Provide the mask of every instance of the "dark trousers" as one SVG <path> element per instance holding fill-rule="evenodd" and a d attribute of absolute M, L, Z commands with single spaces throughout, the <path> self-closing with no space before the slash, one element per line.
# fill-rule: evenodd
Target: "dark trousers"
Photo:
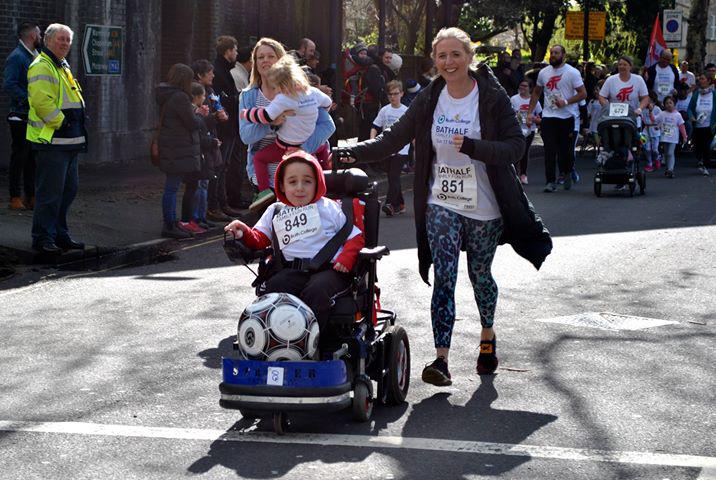
<path fill-rule="evenodd" d="M 407 155 L 394 155 L 382 161 L 382 166 L 388 177 L 388 189 L 386 197 L 386 204 L 392 205 L 396 210 L 405 203 L 403 197 L 401 189 L 401 175 L 403 165 L 407 158 Z"/>
<path fill-rule="evenodd" d="M 370 138 L 370 131 L 373 126 L 373 123 L 380 109 L 380 105 L 377 103 L 364 103 L 361 106 L 359 114 L 360 119 L 358 135 L 358 140 L 359 142 Z"/>
<path fill-rule="evenodd" d="M 330 309 L 334 303 L 333 298 L 340 293 L 349 289 L 351 284 L 351 274 L 338 272 L 332 269 L 319 271 L 312 273 L 288 268 L 284 268 L 265 281 L 266 293 L 277 292 L 289 293 L 298 297 L 312 309 L 319 323 L 319 327 L 323 330 L 327 322 Z"/>
<path fill-rule="evenodd" d="M 714 137 L 714 135 L 709 127 L 705 127 L 703 128 L 694 128 L 693 133 L 693 142 L 695 155 L 699 163 L 708 168 L 712 166 L 710 159 L 710 147 Z"/>
<path fill-rule="evenodd" d="M 251 190 L 250 186 L 248 185 L 246 168 L 247 156 L 247 147 L 238 137 L 235 142 L 230 160 L 226 166 L 225 181 L 225 186 L 227 202 L 230 207 L 239 208 L 245 207 L 242 203 L 251 198 L 250 194 Z"/>
<path fill-rule="evenodd" d="M 519 165 L 519 169 L 520 175 L 526 175 L 528 166 L 529 158 L 529 153 L 531 145 L 534 139 L 535 133 L 531 132 L 525 139 L 526 143 L 525 148 L 523 155 L 520 160 Z"/>
<path fill-rule="evenodd" d="M 66 219 L 69 208 L 76 196 L 78 189 L 78 151 L 70 151 L 40 150 L 36 152 L 37 156 L 36 182 L 35 187 L 36 200 L 33 214 L 32 237 L 33 245 L 38 247 L 48 243 L 68 241 L 70 237 Z"/>
<path fill-rule="evenodd" d="M 10 197 L 22 197 L 23 192 L 28 199 L 35 195 L 35 153 L 32 148 L 30 142 L 26 140 L 26 123 L 22 121 L 12 121 L 8 120 L 11 136 L 11 154 L 9 168 L 9 189 Z"/>
<path fill-rule="evenodd" d="M 163 219 L 166 227 L 170 228 L 176 221 L 176 198 L 181 184 L 185 183 L 185 188 L 182 200 L 182 222 L 190 222 L 193 218 L 193 214 L 196 204 L 195 195 L 198 185 L 198 174 L 192 173 L 188 174 L 167 174 L 166 178 L 164 191 L 162 199 Z"/>
<path fill-rule="evenodd" d="M 234 151 L 235 145 L 237 141 L 237 136 L 220 139 L 222 142 L 220 149 L 223 161 L 223 165 L 215 170 L 215 178 L 210 179 L 208 190 L 208 210 L 220 210 L 227 206 L 226 181 L 226 170 Z"/>
<path fill-rule="evenodd" d="M 570 116 L 566 119 L 557 118 L 551 117 L 543 118 L 541 124 L 542 133 L 541 133 L 544 144 L 545 168 L 546 182 L 556 182 L 556 167 L 559 166 L 559 172 L 571 173 L 574 165 L 574 118 Z"/>

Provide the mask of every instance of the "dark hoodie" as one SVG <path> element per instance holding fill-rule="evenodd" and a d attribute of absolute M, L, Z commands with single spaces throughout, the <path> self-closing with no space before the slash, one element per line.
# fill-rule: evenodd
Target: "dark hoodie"
<path fill-rule="evenodd" d="M 275 177 L 276 195 L 280 203 L 289 206 L 293 206 L 281 190 L 283 172 L 289 161 L 299 159 L 313 168 L 316 180 L 316 194 L 310 203 L 316 203 L 326 195 L 327 188 L 322 168 L 314 156 L 299 149 L 279 163 L 275 173 Z M 336 263 L 340 263 L 350 270 L 354 267 L 359 252 L 365 244 L 364 235 L 360 234 L 346 241 L 340 254 L 336 259 Z M 244 232 L 243 241 L 251 249 L 262 249 L 271 245 L 271 240 L 262 232 L 254 228 L 246 228 Z M 363 207 L 356 198 L 353 203 L 354 209 L 354 223 L 363 233 Z M 329 198 L 325 201 L 334 201 Z"/>
<path fill-rule="evenodd" d="M 161 109 L 165 110 L 158 138 L 160 154 L 160 169 L 167 174 L 182 174 L 198 172 L 201 166 L 200 137 L 200 131 L 203 126 L 202 121 L 194 113 L 194 109 L 189 95 L 176 87 L 163 83 L 156 89 L 156 100 Z"/>

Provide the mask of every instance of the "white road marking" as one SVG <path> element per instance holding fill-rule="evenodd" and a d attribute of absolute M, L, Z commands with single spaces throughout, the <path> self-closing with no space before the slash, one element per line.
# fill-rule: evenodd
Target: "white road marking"
<path fill-rule="evenodd" d="M 462 453 L 502 455 L 549 459 L 668 466 L 702 469 L 699 480 L 713 479 L 716 471 L 716 457 L 645 452 L 613 451 L 531 445 L 392 436 L 377 436 L 330 434 L 311 434 L 289 433 L 284 436 L 278 436 L 272 433 L 232 431 L 168 427 L 156 427 L 86 423 L 80 422 L 37 422 L 0 420 L 0 431 L 84 435 L 214 441 L 289 444 L 302 444 L 364 448 L 379 448 L 421 450 Z"/>

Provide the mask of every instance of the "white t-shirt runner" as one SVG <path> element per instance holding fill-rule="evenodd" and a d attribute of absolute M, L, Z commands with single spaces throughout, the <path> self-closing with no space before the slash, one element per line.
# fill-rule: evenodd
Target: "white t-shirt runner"
<path fill-rule="evenodd" d="M 684 124 L 683 118 L 678 111 L 675 110 L 671 112 L 663 111 L 654 119 L 660 124 L 661 135 L 660 139 L 661 143 L 679 143 L 679 126 Z"/>
<path fill-rule="evenodd" d="M 402 104 L 397 108 L 395 108 L 389 104 L 381 108 L 373 122 L 374 126 L 381 129 L 385 129 L 393 125 L 408 109 L 408 107 Z M 400 155 L 409 155 L 409 144 L 407 144 L 397 153 Z"/>
<path fill-rule="evenodd" d="M 446 86 L 441 92 L 434 112 L 431 130 L 431 137 L 436 156 L 430 180 L 429 204 L 439 205 L 467 217 L 483 221 L 496 219 L 501 217 L 496 198 L 488 179 L 484 162 L 472 159 L 468 156 L 456 150 L 453 143 L 453 135 L 461 135 L 474 139 L 481 139 L 481 129 L 478 108 L 479 94 L 476 81 L 473 88 L 465 98 L 457 99 L 450 96 Z"/>
<path fill-rule="evenodd" d="M 274 213 L 277 203 L 272 204 L 264 213 L 254 227 L 270 239 L 274 230 L 276 231 L 278 242 L 285 259 L 290 261 L 296 258 L 313 258 L 330 239 L 334 237 L 343 226 L 345 222 L 345 217 L 338 202 L 322 197 L 316 202 L 303 207 L 283 206 L 281 212 L 274 217 Z M 360 230 L 354 225 L 348 240 L 360 234 Z M 331 261 L 335 261 L 342 251 L 341 246 Z"/>
<path fill-rule="evenodd" d="M 635 111 L 639 106 L 641 97 L 648 96 L 648 90 L 645 82 L 641 76 L 630 74 L 629 81 L 623 82 L 618 75 L 613 75 L 607 78 L 600 90 L 599 95 L 605 98 L 610 102 L 628 103 Z"/>
<path fill-rule="evenodd" d="M 654 89 L 657 94 L 659 102 L 662 102 L 665 97 L 673 92 L 674 88 L 675 77 L 670 65 L 664 68 L 663 68 L 656 64 L 655 70 L 656 72 L 656 76 L 654 84 Z"/>
<path fill-rule="evenodd" d="M 713 103 L 713 94 L 710 89 L 706 94 L 700 91 L 697 99 L 695 111 L 696 111 L 696 128 L 704 128 L 710 126 L 711 113 L 714 106 Z"/>
<path fill-rule="evenodd" d="M 532 124 L 531 128 L 528 128 L 526 124 L 527 114 L 529 107 L 531 97 L 524 98 L 517 94 L 510 98 L 512 107 L 515 112 L 523 134 L 526 138 L 531 133 L 536 132 L 536 123 Z M 537 102 L 533 111 L 533 115 L 540 115 L 542 111 L 541 103 Z"/>
<path fill-rule="evenodd" d="M 276 118 L 284 111 L 291 110 L 295 111 L 295 116 L 287 116 L 277 133 L 279 140 L 291 145 L 301 145 L 313 134 L 318 116 L 318 108 L 327 108 L 331 106 L 332 102 L 331 98 L 319 90 L 313 87 L 309 87 L 309 92 L 301 93 L 295 98 L 282 94 L 277 94 L 265 110 L 272 119 Z"/>
<path fill-rule="evenodd" d="M 560 108 L 556 107 L 555 101 L 559 99 L 566 101 L 577 94 L 576 89 L 584 85 L 580 74 L 578 70 L 567 64 L 556 69 L 550 65 L 542 69 L 539 73 L 537 80 L 537 85 L 543 88 L 545 103 L 542 116 L 545 118 L 559 118 L 566 119 L 570 117 L 576 117 L 578 114 L 578 104 L 573 104 Z"/>

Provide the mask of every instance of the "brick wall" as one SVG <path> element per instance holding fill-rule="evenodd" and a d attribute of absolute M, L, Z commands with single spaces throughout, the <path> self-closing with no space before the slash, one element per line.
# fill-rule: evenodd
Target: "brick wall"
<path fill-rule="evenodd" d="M 328 54 L 329 15 L 328 0 L 121 0 L 66 0 L 62 2 L 47 0 L 0 0 L 0 58 L 2 63 L 17 43 L 16 26 L 27 20 L 37 21 L 43 31 L 48 24 L 57 22 L 66 24 L 76 32 L 72 49 L 68 58 L 73 72 L 83 87 L 88 116 L 89 151 L 80 158 L 80 163 L 90 163 L 146 161 L 149 142 L 158 119 L 158 111 L 154 99 L 154 89 L 174 62 L 188 63 L 199 58 L 214 59 L 214 39 L 221 34 L 235 35 L 241 45 L 248 44 L 250 37 L 270 36 L 294 49 L 302 36 L 313 38 L 324 55 Z M 123 75 L 119 77 L 86 76 L 80 53 L 84 29 L 87 24 L 122 26 L 124 35 Z M 9 162 L 9 131 L 3 120 L 0 126 L 0 168 L 6 168 Z M 4 119 L 10 101 L 6 93 L 0 89 L 0 113 Z"/>

